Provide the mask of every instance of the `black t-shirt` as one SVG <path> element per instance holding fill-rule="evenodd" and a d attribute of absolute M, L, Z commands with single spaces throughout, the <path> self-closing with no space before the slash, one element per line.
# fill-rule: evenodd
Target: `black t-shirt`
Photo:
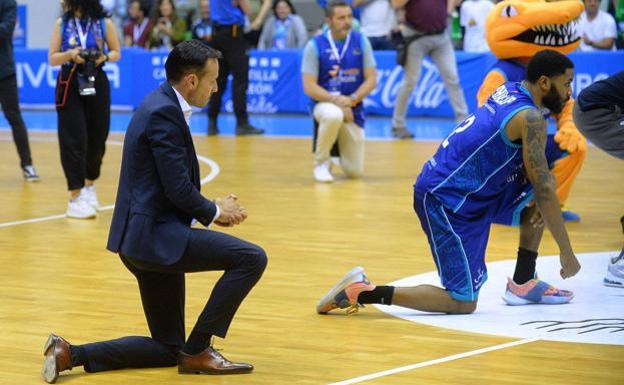
<path fill-rule="evenodd" d="M 606 79 L 594 83 L 581 91 L 577 99 L 579 106 L 582 111 L 586 111 L 596 108 L 612 108 L 612 106 L 617 105 L 624 112 L 624 71 L 620 71 Z"/>

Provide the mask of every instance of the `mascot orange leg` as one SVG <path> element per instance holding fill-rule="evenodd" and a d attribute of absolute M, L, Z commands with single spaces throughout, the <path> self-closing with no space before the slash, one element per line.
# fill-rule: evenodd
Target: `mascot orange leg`
<path fill-rule="evenodd" d="M 570 193 L 573 183 L 581 168 L 586 156 L 587 148 L 586 140 L 580 133 L 573 122 L 572 115 L 572 111 L 574 104 L 574 99 L 569 99 L 562 111 L 557 117 L 558 130 L 554 138 L 560 148 L 568 152 L 567 156 L 557 161 L 551 171 L 556 181 L 558 199 L 562 207 L 563 207 Z M 569 220 L 579 220 L 578 215 L 564 211 L 564 219 Z"/>
<path fill-rule="evenodd" d="M 557 161 L 551 171 L 555 179 L 557 188 L 556 190 L 557 196 L 561 205 L 564 205 L 570 193 L 573 183 L 581 169 L 583 163 L 586 156 L 586 149 L 584 148 L 573 153 Z"/>

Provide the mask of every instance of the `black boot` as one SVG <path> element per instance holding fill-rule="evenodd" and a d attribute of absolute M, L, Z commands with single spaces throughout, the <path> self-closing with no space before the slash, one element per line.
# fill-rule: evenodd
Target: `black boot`
<path fill-rule="evenodd" d="M 209 122 L 208 126 L 207 135 L 210 136 L 218 135 L 219 133 L 219 131 L 217 125 L 217 120 L 215 119 L 209 118 Z"/>
<path fill-rule="evenodd" d="M 237 124 L 236 129 L 235 131 L 236 135 L 260 135 L 264 134 L 265 130 L 257 128 L 248 123 L 244 123 L 242 124 Z"/>

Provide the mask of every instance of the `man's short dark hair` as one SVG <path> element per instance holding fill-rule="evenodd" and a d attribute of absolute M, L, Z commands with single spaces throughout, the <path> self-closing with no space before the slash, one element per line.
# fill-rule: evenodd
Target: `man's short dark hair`
<path fill-rule="evenodd" d="M 337 7 L 350 7 L 350 4 L 348 3 L 344 0 L 331 0 L 327 2 L 325 10 L 325 16 L 330 18 L 333 16 L 334 10 Z"/>
<path fill-rule="evenodd" d="M 552 77 L 565 74 L 566 70 L 574 67 L 573 62 L 565 55 L 553 50 L 544 50 L 535 54 L 528 64 L 526 74 L 526 79 L 531 83 L 536 83 L 541 76 Z"/>
<path fill-rule="evenodd" d="M 195 39 L 177 44 L 173 49 L 168 56 L 165 65 L 166 75 L 168 82 L 177 83 L 186 75 L 190 73 L 195 73 L 201 77 L 203 70 L 208 59 L 218 59 L 222 58 L 221 53 L 198 40 Z"/>

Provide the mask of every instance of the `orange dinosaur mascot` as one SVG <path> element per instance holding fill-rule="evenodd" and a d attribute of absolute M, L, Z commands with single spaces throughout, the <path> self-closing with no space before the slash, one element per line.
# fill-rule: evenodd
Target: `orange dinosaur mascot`
<path fill-rule="evenodd" d="M 486 39 L 493 54 L 499 59 L 486 76 L 477 94 L 478 106 L 483 105 L 492 92 L 506 81 L 521 82 L 525 76 L 526 65 L 532 56 L 543 49 L 552 49 L 567 54 L 575 50 L 581 42 L 576 32 L 577 19 L 584 10 L 583 3 L 577 0 L 552 1 L 536 0 L 507 0 L 499 3 L 491 10 L 486 19 Z M 560 114 L 556 116 L 558 130 L 554 138 L 561 150 L 567 151 L 569 155 L 557 161 L 552 169 L 557 185 L 557 195 L 562 206 L 567 199 L 572 185 L 582 166 L 587 150 L 586 140 L 575 127 L 572 117 L 574 100 L 570 99 Z M 564 211 L 564 220 L 577 221 L 581 219 L 575 212 Z"/>

